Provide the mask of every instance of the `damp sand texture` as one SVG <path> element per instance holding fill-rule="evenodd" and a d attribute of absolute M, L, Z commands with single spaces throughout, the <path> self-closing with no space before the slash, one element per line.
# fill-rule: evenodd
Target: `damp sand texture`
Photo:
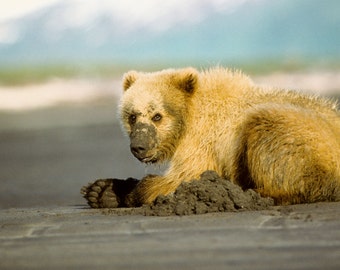
<path fill-rule="evenodd" d="M 251 210 L 260 210 L 267 209 L 275 204 L 272 198 L 264 198 L 251 189 L 243 191 L 241 187 L 224 178 L 221 178 L 215 171 L 206 171 L 200 177 L 200 179 L 182 183 L 174 193 L 166 196 L 162 195 L 158 196 L 154 202 L 150 205 L 143 205 L 142 207 L 128 208 L 124 208 L 124 198 L 133 188 L 139 181 L 131 178 L 125 180 L 115 179 L 102 179 L 82 188 L 81 192 L 88 203 L 93 208 L 100 208 L 105 209 L 103 213 L 120 215 L 133 214 L 140 214 L 152 216 L 189 215 L 210 213 L 213 212 L 223 212 Z"/>

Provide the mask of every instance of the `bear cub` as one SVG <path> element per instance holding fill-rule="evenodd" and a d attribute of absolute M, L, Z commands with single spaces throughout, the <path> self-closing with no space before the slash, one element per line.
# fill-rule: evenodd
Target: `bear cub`
<path fill-rule="evenodd" d="M 158 195 L 166 195 L 174 192 L 181 182 L 196 179 L 206 170 L 214 170 L 221 176 L 229 179 L 244 189 L 252 188 L 264 196 L 272 197 L 277 204 L 286 204 L 340 200 L 340 115 L 336 103 L 326 99 L 280 89 L 265 89 L 254 84 L 247 76 L 237 71 L 217 67 L 200 72 L 193 68 L 177 69 L 169 69 L 158 72 L 146 73 L 131 71 L 124 75 L 123 82 L 124 93 L 120 103 L 120 116 L 123 127 L 130 139 L 130 150 L 137 159 L 144 163 L 158 163 L 169 162 L 169 168 L 164 175 L 147 175 L 130 190 L 123 199 L 126 206 L 136 206 L 152 203 Z"/>

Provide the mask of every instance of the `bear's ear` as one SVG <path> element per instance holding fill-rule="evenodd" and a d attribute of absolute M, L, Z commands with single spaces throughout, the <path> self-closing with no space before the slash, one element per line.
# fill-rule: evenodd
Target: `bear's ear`
<path fill-rule="evenodd" d="M 196 87 L 197 83 L 198 73 L 196 69 L 192 68 L 185 68 L 187 69 L 182 69 L 177 72 L 174 76 L 173 79 L 174 84 L 175 82 L 176 87 L 188 94 L 192 94 L 194 91 Z"/>
<path fill-rule="evenodd" d="M 125 91 L 131 87 L 133 83 L 137 80 L 138 76 L 138 72 L 136 71 L 130 71 L 126 73 L 125 73 L 123 77 L 123 90 Z"/>

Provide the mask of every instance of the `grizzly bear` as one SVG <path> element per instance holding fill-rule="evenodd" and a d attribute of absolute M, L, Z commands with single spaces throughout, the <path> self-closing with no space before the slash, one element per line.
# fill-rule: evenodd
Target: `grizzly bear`
<path fill-rule="evenodd" d="M 158 195 L 165 195 L 173 193 L 181 182 L 199 178 L 200 174 L 207 170 L 214 170 L 221 176 L 228 179 L 246 189 L 254 189 L 262 195 L 271 197 L 279 204 L 288 204 L 310 202 L 340 200 L 340 115 L 336 103 L 324 98 L 305 95 L 297 92 L 278 89 L 265 89 L 254 84 L 246 75 L 237 71 L 217 67 L 205 71 L 199 72 L 193 68 L 177 69 L 169 69 L 152 73 L 146 73 L 131 71 L 125 74 L 123 81 L 124 92 L 120 105 L 120 114 L 123 127 L 130 138 L 130 148 L 133 155 L 143 163 L 158 163 L 169 162 L 169 168 L 163 176 L 155 175 L 146 175 L 127 195 L 124 202 L 128 206 L 137 206 L 152 203 Z"/>

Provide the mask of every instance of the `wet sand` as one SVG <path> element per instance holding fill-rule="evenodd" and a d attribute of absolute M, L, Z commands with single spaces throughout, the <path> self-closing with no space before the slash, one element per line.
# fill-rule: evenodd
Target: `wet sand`
<path fill-rule="evenodd" d="M 0 209 L 0 269 L 42 269 L 142 269 L 148 270 L 159 269 L 252 269 L 267 270 L 278 269 L 302 269 L 315 270 L 320 269 L 335 270 L 340 269 L 340 219 L 340 202 L 336 203 L 322 203 L 281 207 L 260 211 L 228 212 L 186 216 L 154 217 L 137 215 L 123 216 L 103 214 L 99 209 L 85 209 L 81 207 L 52 207 Z"/>

